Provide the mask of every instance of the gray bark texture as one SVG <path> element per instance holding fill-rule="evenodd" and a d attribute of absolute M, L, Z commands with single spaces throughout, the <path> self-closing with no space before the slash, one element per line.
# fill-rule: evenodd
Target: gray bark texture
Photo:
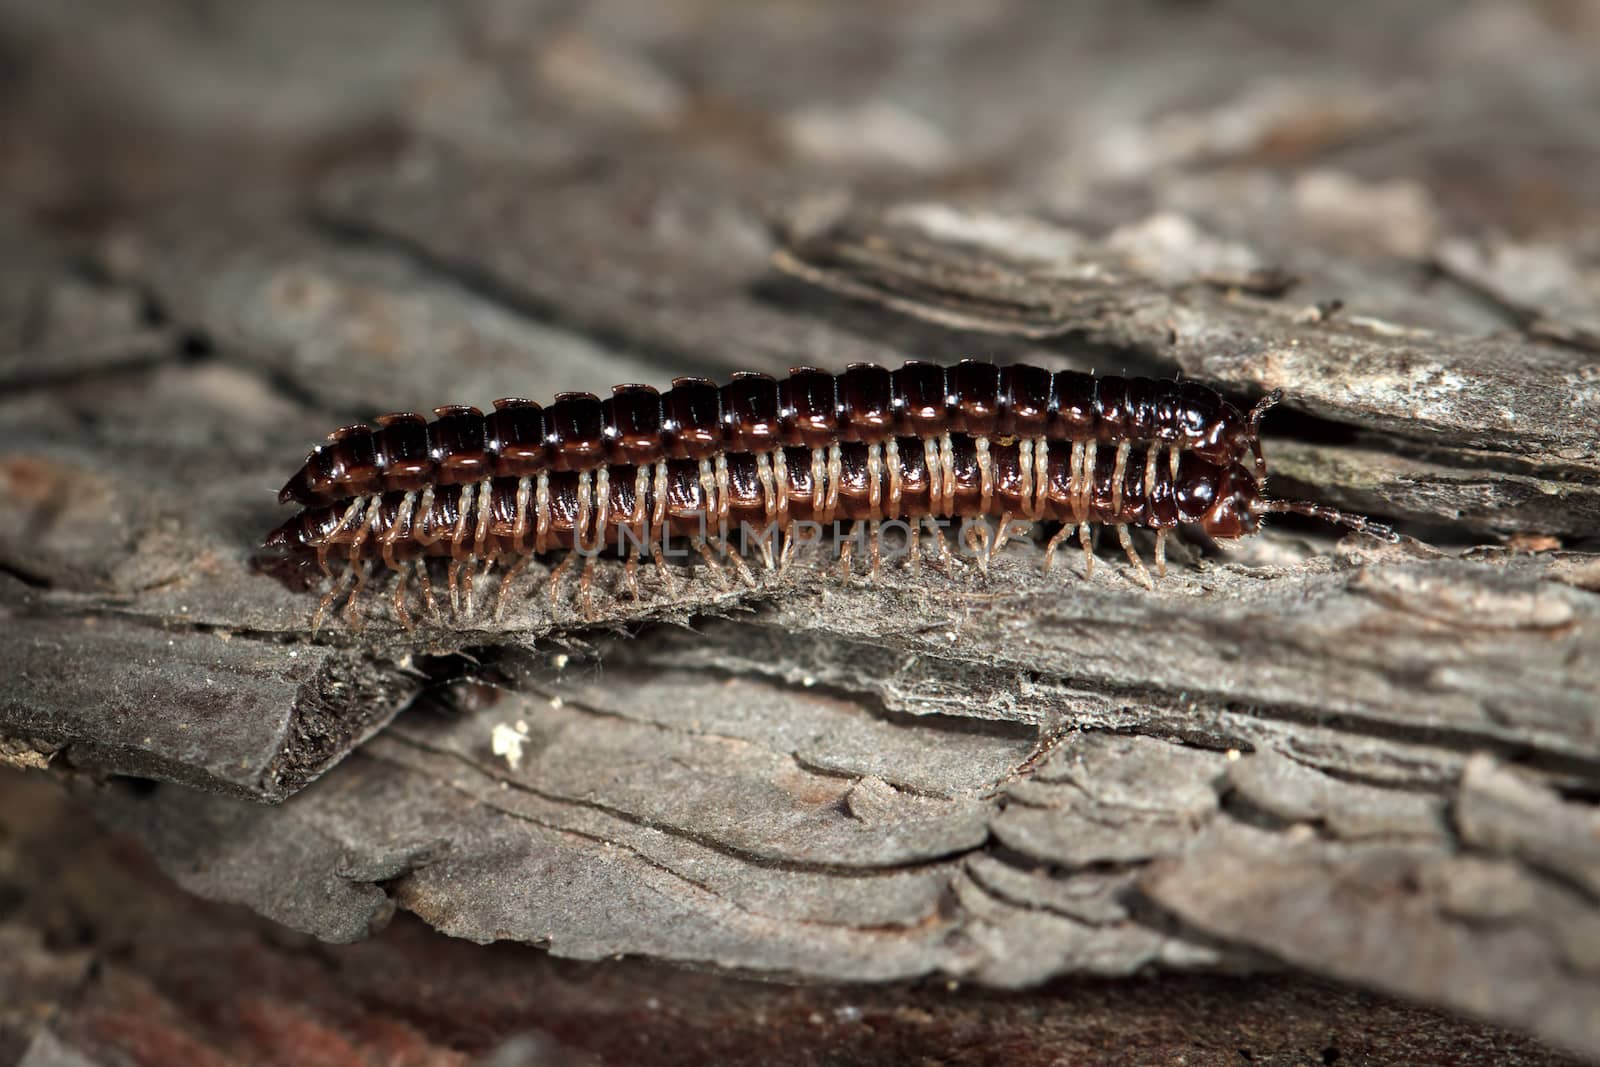
<path fill-rule="evenodd" d="M 1595 3 L 1178 4 L 529 3 L 2 2 L 0 35 L 13 101 L 0 121 L 0 581 L 0 762 L 64 773 L 104 824 L 141 842 L 179 885 L 332 942 L 366 939 L 402 910 L 461 940 L 523 942 L 581 961 L 622 956 L 815 984 L 947 978 L 994 991 L 1153 973 L 1288 973 L 1435 1006 L 1600 1058 L 1600 21 Z M 483 605 L 401 627 L 382 583 L 311 635 L 317 592 L 256 553 L 282 482 L 326 431 L 385 412 L 748 370 L 967 357 L 1199 379 L 1243 403 L 1282 388 L 1264 435 L 1275 495 L 1314 499 L 1397 524 L 1401 545 L 1287 520 L 1238 545 L 1182 544 L 1151 592 L 1109 548 L 1088 575 L 1075 551 L 1044 573 L 1040 542 L 1013 542 L 983 571 L 969 558 L 849 574 L 819 552 L 746 584 L 699 566 L 624 597 L 620 564 L 601 563 L 591 617 L 535 563 L 497 617 Z"/>
<path fill-rule="evenodd" d="M 1523 1064 L 1577 1063 L 1520 1034 L 1329 982 L 1275 973 L 1242 976 L 1151 974 L 1136 980 L 1062 979 L 1028 992 L 1007 993 L 956 982 L 786 984 L 635 959 L 582 964 L 516 943 L 485 946 L 451 938 L 404 914 L 358 944 L 325 946 L 237 909 L 203 904 L 154 873 L 148 853 L 106 835 L 42 776 L 0 773 L 0 902 L 0 1062 L 46 1067 L 316 1063 L 342 1067 L 394 1064 L 595 1067 L 602 1064 L 701 1065 L 913 1064 L 1238 1064 L 1410 1063 Z"/>

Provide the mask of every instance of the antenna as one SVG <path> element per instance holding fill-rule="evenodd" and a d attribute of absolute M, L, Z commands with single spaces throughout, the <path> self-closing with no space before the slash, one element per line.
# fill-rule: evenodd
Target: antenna
<path fill-rule="evenodd" d="M 1392 544 L 1402 543 L 1402 537 L 1390 527 L 1362 516 L 1344 512 L 1334 508 L 1308 501 L 1269 500 L 1264 502 L 1266 512 L 1295 514 L 1315 518 L 1364 533 Z"/>
<path fill-rule="evenodd" d="M 1266 412 L 1283 400 L 1283 390 L 1279 388 L 1269 393 L 1254 405 L 1248 416 L 1249 436 L 1255 459 L 1257 480 L 1264 482 L 1266 475 L 1266 462 L 1262 452 L 1259 438 L 1260 424 Z"/>

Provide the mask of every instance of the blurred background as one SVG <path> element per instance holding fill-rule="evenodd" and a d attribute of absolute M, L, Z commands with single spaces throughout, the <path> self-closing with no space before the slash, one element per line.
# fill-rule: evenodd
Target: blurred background
<path fill-rule="evenodd" d="M 1219 274 L 1271 267 L 1301 281 L 1296 300 L 1358 299 L 1362 313 L 1406 326 L 1484 333 L 1556 318 L 1560 336 L 1600 344 L 1595 292 L 1600 202 L 1600 5 L 1589 0 L 1290 2 L 972 0 L 958 3 L 674 0 L 235 2 L 224 0 L 5 0 L 0 5 L 0 189 L 13 241 L 53 241 L 89 272 L 143 289 L 155 314 L 183 320 L 196 344 L 303 345 L 316 330 L 340 339 L 294 357 L 305 381 L 356 413 L 493 397 L 492 355 L 465 351 L 447 377 L 362 372 L 373 349 L 400 346 L 418 325 L 368 285 L 370 325 L 358 331 L 334 314 L 350 308 L 337 271 L 290 271 L 308 240 L 416 254 L 494 292 L 644 347 L 600 294 L 553 291 L 592 278 L 620 297 L 616 260 L 638 258 L 630 299 L 671 304 L 766 268 L 774 223 L 839 203 L 933 198 L 1026 212 L 1079 229 L 1158 279 L 1209 264 Z M 522 332 L 485 310 L 453 333 L 457 348 L 571 340 Z M 689 330 L 666 362 L 678 372 L 751 364 Z M 542 240 L 533 264 L 471 248 L 505 225 Z M 627 362 L 579 356 L 570 388 L 602 389 L 629 376 Z M 820 335 L 809 340 L 825 364 L 841 346 Z M 196 281 L 221 275 L 233 286 L 220 292 Z M 321 380 L 336 361 L 349 384 Z M 41 330 L 51 307 L 30 313 Z"/>
<path fill-rule="evenodd" d="M 60 224 L 92 225 L 173 197 L 234 198 L 305 193 L 338 165 L 424 145 L 553 173 L 610 165 L 648 181 L 654 160 L 693 157 L 719 168 L 865 192 L 983 196 L 990 204 L 1020 203 L 1108 228 L 1164 207 L 1286 253 L 1302 240 L 1421 260 L 1449 233 L 1491 231 L 1527 241 L 1594 236 L 1600 142 L 1600 5 L 1585 0 L 1353 2 L 1079 2 L 976 0 L 960 3 L 670 0 L 577 2 L 366 0 L 248 3 L 241 0 L 8 0 L 0 6 L 0 177 L 11 209 Z"/>

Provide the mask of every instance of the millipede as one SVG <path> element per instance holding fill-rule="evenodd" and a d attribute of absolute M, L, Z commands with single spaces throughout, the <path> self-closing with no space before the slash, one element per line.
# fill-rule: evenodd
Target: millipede
<path fill-rule="evenodd" d="M 1173 529 L 1190 523 L 1217 540 L 1251 535 L 1272 512 L 1308 515 L 1396 542 L 1388 526 L 1313 502 L 1269 499 L 1259 433 L 1262 417 L 1281 397 L 1274 391 L 1246 413 L 1195 381 L 1107 376 L 968 360 L 949 367 L 913 360 L 896 369 L 855 363 L 839 374 L 798 366 L 785 378 L 743 371 L 721 386 L 705 378 L 678 377 L 665 392 L 637 384 L 618 385 L 604 401 L 592 393 L 560 393 L 547 407 L 519 397 L 498 400 L 489 414 L 462 405 L 434 408 L 434 420 L 408 411 L 336 430 L 312 451 L 278 496 L 304 510 L 268 535 L 265 546 L 315 560 L 331 579 L 330 557 L 349 566 L 317 608 L 312 627 L 348 588 L 348 616 L 375 560 L 399 574 L 391 599 L 396 617 L 412 627 L 404 593 L 414 572 L 430 614 L 437 611 L 427 560 L 448 559 L 450 603 L 471 606 L 472 584 L 503 564 L 495 611 L 499 614 L 513 581 L 533 556 L 567 552 L 549 579 L 553 607 L 562 575 L 583 556 L 579 596 L 590 614 L 595 560 L 603 549 L 625 556 L 623 587 L 637 599 L 637 567 L 645 551 L 670 589 L 667 539 L 678 537 L 720 574 L 722 557 L 751 582 L 743 557 L 752 535 L 767 567 L 787 567 L 805 534 L 842 521 L 855 524 L 840 553 L 849 569 L 852 545 L 862 545 L 878 575 L 885 525 L 901 526 L 914 565 L 928 526 L 942 558 L 950 556 L 941 525 L 957 519 L 982 568 L 1020 524 L 1057 523 L 1043 557 L 1048 568 L 1059 544 L 1076 529 L 1090 573 L 1095 524 L 1113 527 L 1142 585 L 1154 586 L 1128 532 L 1133 526 L 1154 531 L 1157 574 L 1165 575 L 1165 541 Z"/>

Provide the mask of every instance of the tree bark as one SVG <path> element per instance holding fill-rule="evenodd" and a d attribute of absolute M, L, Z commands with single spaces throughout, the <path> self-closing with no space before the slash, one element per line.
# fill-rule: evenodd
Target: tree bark
<path fill-rule="evenodd" d="M 351 3 L 313 33 L 295 22 L 309 6 L 149 5 L 68 30 L 41 5 L 0 4 L 0 44 L 35 57 L 19 75 L 4 181 L 25 209 L 0 221 L 0 762 L 66 773 L 105 824 L 139 839 L 179 884 L 333 942 L 365 939 L 400 909 L 459 939 L 520 941 L 585 961 L 620 955 L 815 983 L 947 978 L 990 989 L 1030 989 L 1063 976 L 1285 971 L 1412 998 L 1600 1056 L 1600 561 L 1594 536 L 1600 514 L 1600 138 L 1590 126 L 1600 22 L 1587 6 L 1362 5 L 1312 26 L 1274 5 L 1064 9 L 1018 2 L 911 12 L 668 4 L 682 19 L 495 6 Z M 1038 543 L 1013 544 L 983 573 L 968 559 L 845 576 L 821 554 L 746 586 L 698 566 L 624 598 L 619 564 L 602 564 L 592 619 L 533 566 L 506 607 L 400 626 L 381 586 L 312 637 L 313 592 L 254 548 L 284 516 L 272 493 L 328 429 L 381 413 L 707 373 L 968 357 L 1196 378 L 1243 402 L 1283 389 L 1265 427 L 1273 490 L 1392 520 L 1409 536 L 1398 546 L 1286 521 L 1237 546 L 1185 544 L 1151 592 L 1109 551 L 1086 577 L 1074 553 L 1043 574 Z M 163 59 L 147 71 L 118 48 L 131 33 Z"/>

